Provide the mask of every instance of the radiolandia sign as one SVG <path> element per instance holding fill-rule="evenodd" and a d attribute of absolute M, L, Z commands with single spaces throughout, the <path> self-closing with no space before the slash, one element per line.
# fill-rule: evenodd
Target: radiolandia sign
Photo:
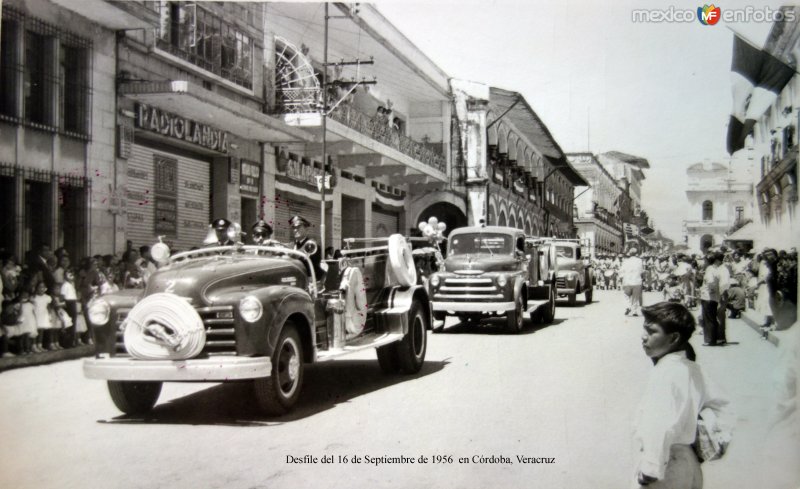
<path fill-rule="evenodd" d="M 228 133 L 209 126 L 162 110 L 148 105 L 139 103 L 136 108 L 136 127 L 158 133 L 163 135 L 193 143 L 223 153 L 228 153 Z"/>

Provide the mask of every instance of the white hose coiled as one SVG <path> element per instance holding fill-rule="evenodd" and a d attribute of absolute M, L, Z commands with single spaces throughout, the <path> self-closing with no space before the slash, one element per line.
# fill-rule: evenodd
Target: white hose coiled
<path fill-rule="evenodd" d="M 183 299 L 169 293 L 158 293 L 146 297 L 134 306 L 125 320 L 124 341 L 126 349 L 131 356 L 138 359 L 166 359 L 175 360 L 192 358 L 201 352 L 205 344 L 205 331 L 202 320 L 193 307 Z"/>

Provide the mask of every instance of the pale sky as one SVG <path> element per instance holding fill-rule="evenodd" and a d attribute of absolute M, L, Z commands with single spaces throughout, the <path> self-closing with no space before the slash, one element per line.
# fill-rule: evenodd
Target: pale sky
<path fill-rule="evenodd" d="M 604 5 L 573 0 L 545 1 L 465 1 L 429 0 L 425 2 L 378 0 L 376 7 L 449 76 L 472 80 L 522 93 L 547 126 L 565 152 L 588 151 L 595 153 L 616 150 L 647 158 L 651 163 L 643 189 L 643 207 L 654 220 L 657 228 L 673 239 L 682 240 L 681 224 L 688 211 L 685 195 L 687 165 L 707 159 L 726 163 L 725 138 L 731 107 L 730 65 L 733 34 L 727 25 L 762 46 L 771 24 L 765 23 L 703 25 L 696 19 L 689 23 L 633 23 L 632 9 L 695 9 L 703 3 L 623 0 Z M 716 5 L 724 9 L 746 8 L 748 3 L 728 1 Z M 750 6 L 778 8 L 781 2 L 752 2 Z"/>

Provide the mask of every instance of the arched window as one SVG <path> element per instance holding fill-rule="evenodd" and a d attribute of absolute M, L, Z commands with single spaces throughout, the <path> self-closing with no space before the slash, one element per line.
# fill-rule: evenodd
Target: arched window
<path fill-rule="evenodd" d="M 713 220 L 713 203 L 709 200 L 703 201 L 702 210 L 702 220 Z"/>

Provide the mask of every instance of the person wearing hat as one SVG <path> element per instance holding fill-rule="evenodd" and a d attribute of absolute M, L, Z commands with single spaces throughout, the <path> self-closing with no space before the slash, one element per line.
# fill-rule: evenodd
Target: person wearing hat
<path fill-rule="evenodd" d="M 727 302 L 726 306 L 730 313 L 729 318 L 739 318 L 746 307 L 746 293 L 743 287 L 742 288 L 738 279 L 734 278 L 729 281 L 729 287 L 727 290 Z"/>
<path fill-rule="evenodd" d="M 626 308 L 625 315 L 631 314 L 638 317 L 641 306 L 642 298 L 642 282 L 644 271 L 642 260 L 638 256 L 638 249 L 633 247 L 628 250 L 628 257 L 623 260 L 619 274 L 623 287 L 623 291 L 628 299 L 628 307 Z"/>
<path fill-rule="evenodd" d="M 222 218 L 213 220 L 211 227 L 214 232 L 215 240 L 208 243 L 208 246 L 225 246 L 234 244 L 228 234 L 231 223 L 229 220 Z"/>
<path fill-rule="evenodd" d="M 294 240 L 294 249 L 302 251 L 308 254 L 308 248 L 313 248 L 314 252 L 308 255 L 311 261 L 313 266 L 315 277 L 320 281 L 325 271 L 322 267 L 321 263 L 322 257 L 322 252 L 316 242 L 308 236 L 308 229 L 311 225 L 309 221 L 299 215 L 295 215 L 289 221 L 291 228 L 291 233 Z M 306 271 L 310 276 L 310 269 Z"/>
<path fill-rule="evenodd" d="M 269 243 L 271 239 L 273 232 L 273 228 L 266 222 L 262 219 L 259 219 L 252 227 L 252 238 L 253 244 L 260 245 L 265 245 Z"/>

